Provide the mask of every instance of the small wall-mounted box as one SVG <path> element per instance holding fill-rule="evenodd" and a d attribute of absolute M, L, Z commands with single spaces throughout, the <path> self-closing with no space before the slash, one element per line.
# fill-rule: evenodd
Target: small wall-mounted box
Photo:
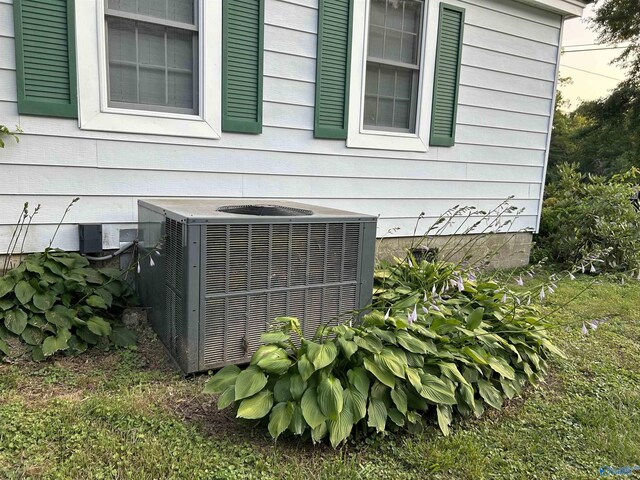
<path fill-rule="evenodd" d="M 79 224 L 79 254 L 88 254 L 102 252 L 103 247 L 102 244 L 102 224 Z"/>

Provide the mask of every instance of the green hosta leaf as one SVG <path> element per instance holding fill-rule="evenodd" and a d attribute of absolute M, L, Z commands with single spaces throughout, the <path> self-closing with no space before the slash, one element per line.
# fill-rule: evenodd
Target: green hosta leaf
<path fill-rule="evenodd" d="M 88 344 L 80 339 L 80 338 L 74 335 L 67 341 L 67 343 L 70 351 L 74 354 L 79 354 L 85 352 L 88 348 Z"/>
<path fill-rule="evenodd" d="M 397 408 L 403 415 L 407 413 L 407 397 L 406 392 L 402 386 L 396 385 L 396 387 L 391 390 L 390 394 L 393 401 Z"/>
<path fill-rule="evenodd" d="M 290 389 L 291 375 L 287 374 L 280 377 L 276 382 L 273 388 L 274 396 L 274 401 L 279 403 L 289 401 L 293 399 Z"/>
<path fill-rule="evenodd" d="M 277 344 L 281 343 L 286 342 L 290 339 L 289 335 L 281 331 L 277 331 L 273 332 L 266 332 L 261 335 L 261 339 L 262 343 L 269 344 Z"/>
<path fill-rule="evenodd" d="M 356 367 L 351 369 L 347 372 L 347 376 L 350 383 L 352 385 L 361 393 L 367 397 L 369 389 L 370 384 L 370 380 L 366 370 L 360 367 Z"/>
<path fill-rule="evenodd" d="M 486 352 L 484 352 L 481 348 L 477 347 L 471 347 L 467 346 L 467 347 L 462 348 L 462 352 L 469 356 L 473 361 L 479 364 L 483 365 L 487 365 L 488 361 L 486 360 L 487 356 Z"/>
<path fill-rule="evenodd" d="M 255 365 L 263 358 L 274 352 L 278 351 L 281 347 L 274 345 L 264 345 L 259 347 L 253 355 L 250 364 Z"/>
<path fill-rule="evenodd" d="M 400 345 L 408 351 L 414 353 L 420 354 L 424 354 L 428 352 L 428 347 L 426 343 L 413 335 L 407 331 L 400 330 L 396 334 L 397 340 Z"/>
<path fill-rule="evenodd" d="M 90 295 L 86 300 L 87 305 L 91 306 L 90 307 L 102 309 L 108 309 L 107 305 L 102 297 L 98 295 Z"/>
<path fill-rule="evenodd" d="M 14 301 L 12 299 L 8 298 L 0 298 L 0 311 L 5 311 L 10 309 L 14 307 L 15 305 Z"/>
<path fill-rule="evenodd" d="M 321 424 L 316 427 L 312 429 L 311 434 L 312 440 L 315 444 L 316 443 L 320 442 L 326 435 L 328 431 L 327 422 L 323 421 Z"/>
<path fill-rule="evenodd" d="M 468 384 L 461 384 L 458 389 L 458 391 L 463 402 L 473 411 L 476 409 L 475 402 L 474 390 L 472 386 Z"/>
<path fill-rule="evenodd" d="M 396 425 L 402 428 L 405 424 L 405 415 L 403 414 L 398 410 L 394 408 L 391 408 L 387 410 L 388 418 Z"/>
<path fill-rule="evenodd" d="M 16 283 L 14 279 L 12 277 L 8 276 L 3 276 L 5 277 L 0 277 L 0 297 L 4 297 L 7 294 L 13 291 Z"/>
<path fill-rule="evenodd" d="M 369 401 L 368 413 L 368 417 L 367 426 L 374 428 L 379 432 L 383 432 L 385 430 L 387 415 L 387 410 L 386 406 L 382 400 L 374 398 L 370 398 Z"/>
<path fill-rule="evenodd" d="M 61 305 L 55 305 L 53 309 L 45 311 L 45 317 L 48 322 L 61 328 L 67 328 L 67 329 L 71 327 L 72 321 L 75 317 L 75 312 Z"/>
<path fill-rule="evenodd" d="M 454 363 L 442 362 L 438 364 L 442 373 L 448 378 L 453 381 L 457 381 L 463 384 L 470 385 L 467 381 Z"/>
<path fill-rule="evenodd" d="M 306 381 L 312 376 L 315 371 L 314 365 L 310 361 L 305 354 L 303 354 L 298 360 L 298 370 L 303 380 Z"/>
<path fill-rule="evenodd" d="M 372 373 L 379 381 L 391 388 L 395 387 L 395 375 L 385 367 L 367 357 L 366 356 L 363 363 L 365 369 Z"/>
<path fill-rule="evenodd" d="M 350 359 L 353 354 L 358 350 L 358 346 L 354 341 L 348 340 L 341 336 L 340 335 L 337 339 L 338 345 L 343 352 L 346 358 Z"/>
<path fill-rule="evenodd" d="M 19 300 L 22 305 L 26 305 L 32 298 L 36 291 L 27 281 L 23 280 L 18 282 L 16 286 L 14 291 L 17 299 Z"/>
<path fill-rule="evenodd" d="M 27 271 L 39 274 L 39 275 L 43 275 L 44 273 L 44 268 L 40 265 L 34 261 L 28 260 L 27 259 L 24 263 Z"/>
<path fill-rule="evenodd" d="M 1 351 L 4 355 L 9 356 L 11 355 L 11 350 L 8 344 L 2 339 L 0 339 L 0 353 Z"/>
<path fill-rule="evenodd" d="M 422 390 L 422 383 L 419 372 L 412 368 L 407 367 L 405 370 L 406 377 L 417 392 L 420 393 Z"/>
<path fill-rule="evenodd" d="M 41 347 L 33 346 L 31 350 L 31 354 L 32 360 L 38 362 L 46 360 L 44 355 Z"/>
<path fill-rule="evenodd" d="M 490 357 L 488 360 L 489 365 L 492 369 L 503 377 L 510 380 L 515 380 L 515 373 L 513 368 L 504 360 L 500 358 L 494 357 Z"/>
<path fill-rule="evenodd" d="M 333 448 L 335 448 L 341 443 L 348 438 L 352 430 L 354 423 L 353 417 L 351 411 L 347 409 L 341 411 L 336 420 L 329 420 L 327 421 L 330 438 L 330 442 Z"/>
<path fill-rule="evenodd" d="M 300 404 L 296 403 L 295 402 L 294 407 L 293 416 L 290 424 L 289 429 L 293 434 L 298 435 L 302 435 L 305 430 L 307 425 L 303 416 L 302 411 Z"/>
<path fill-rule="evenodd" d="M 501 379 L 500 382 L 503 391 L 507 397 L 507 398 L 512 399 L 517 393 L 517 391 L 513 385 L 516 384 L 516 381 L 511 381 L 503 379 Z"/>
<path fill-rule="evenodd" d="M 281 402 L 276 404 L 271 411 L 268 429 L 272 437 L 276 439 L 288 428 L 293 418 L 294 410 L 294 405 L 290 402 Z"/>
<path fill-rule="evenodd" d="M 298 374 L 293 373 L 290 378 L 290 392 L 294 400 L 300 400 L 305 391 L 307 387 L 307 383 L 302 379 L 302 377 Z"/>
<path fill-rule="evenodd" d="M 443 434 L 447 437 L 450 433 L 450 425 L 452 421 L 452 410 L 451 406 L 438 404 L 437 407 L 437 414 L 438 424 Z"/>
<path fill-rule="evenodd" d="M 374 362 L 380 367 L 385 367 L 395 375 L 400 378 L 405 378 L 405 369 L 407 365 L 406 357 L 402 358 L 398 355 L 388 348 L 384 348 L 380 354 L 374 354 Z"/>
<path fill-rule="evenodd" d="M 5 312 L 4 317 L 4 324 L 8 330 L 17 335 L 21 335 L 25 329 L 27 325 L 28 316 L 21 308 L 17 308 Z"/>
<path fill-rule="evenodd" d="M 502 408 L 503 398 L 499 391 L 488 381 L 483 379 L 479 379 L 477 383 L 479 392 L 481 397 L 485 400 L 485 402 L 494 408 L 498 409 Z"/>
<path fill-rule="evenodd" d="M 58 351 L 67 349 L 68 347 L 67 342 L 70 336 L 58 334 L 57 336 L 49 336 L 43 341 L 42 348 L 43 355 L 46 357 L 51 355 Z"/>
<path fill-rule="evenodd" d="M 382 351 L 383 345 L 379 338 L 372 335 L 368 335 L 363 337 L 359 336 L 354 336 L 354 340 L 358 347 L 373 353 L 379 353 Z"/>
<path fill-rule="evenodd" d="M 42 344 L 45 338 L 45 334 L 41 329 L 28 325 L 27 325 L 21 335 L 21 338 L 28 344 L 34 346 L 38 346 Z"/>
<path fill-rule="evenodd" d="M 100 317 L 94 316 L 87 320 L 87 328 L 93 333 L 98 336 L 108 336 L 111 332 L 111 325 L 107 321 Z"/>
<path fill-rule="evenodd" d="M 110 340 L 117 346 L 122 347 L 127 347 L 135 345 L 137 340 L 135 333 L 128 329 L 124 327 L 114 327 L 109 336 Z"/>
<path fill-rule="evenodd" d="M 347 388 L 343 390 L 344 406 L 345 410 L 350 410 L 354 424 L 356 423 L 366 416 L 367 396 L 363 394 L 355 388 Z"/>
<path fill-rule="evenodd" d="M 479 327 L 482 322 L 484 314 L 484 307 L 479 307 L 474 309 L 472 313 L 467 317 L 467 321 L 466 325 L 469 330 L 474 330 Z"/>
<path fill-rule="evenodd" d="M 238 374 L 235 385 L 235 400 L 237 401 L 251 396 L 262 390 L 267 383 L 267 378 L 261 369 L 256 366 L 250 366 Z"/>
<path fill-rule="evenodd" d="M 548 351 L 557 356 L 563 359 L 567 358 L 561 350 L 554 345 L 548 340 L 543 338 L 542 342 L 542 346 L 548 350 Z"/>
<path fill-rule="evenodd" d="M 306 390 L 301 401 L 301 407 L 303 416 L 308 425 L 313 429 L 324 423 L 326 418 L 322 413 L 318 404 L 317 394 L 317 390 L 315 387 Z"/>
<path fill-rule="evenodd" d="M 237 365 L 228 365 L 221 369 L 206 382 L 204 389 L 204 393 L 213 394 L 221 394 L 231 386 L 235 385 L 236 380 L 241 370 Z"/>
<path fill-rule="evenodd" d="M 343 409 L 343 389 L 339 380 L 332 376 L 329 376 L 320 382 L 317 388 L 317 402 L 322 414 L 331 420 L 337 420 L 340 413 Z"/>
<path fill-rule="evenodd" d="M 271 391 L 264 390 L 248 398 L 245 398 L 240 402 L 236 416 L 237 418 L 254 419 L 260 419 L 266 416 L 273 406 L 273 395 Z M 236 400 L 238 396 L 237 392 L 240 379 L 237 380 L 236 387 Z"/>
<path fill-rule="evenodd" d="M 43 311 L 46 311 L 52 308 L 55 303 L 56 299 L 56 295 L 51 291 L 47 291 L 43 293 L 34 293 L 32 300 L 34 306 Z"/>
<path fill-rule="evenodd" d="M 457 403 L 453 392 L 446 383 L 436 376 L 429 374 L 423 374 L 421 377 L 422 387 L 420 394 L 425 398 L 437 404 L 455 405 Z"/>
<path fill-rule="evenodd" d="M 327 366 L 333 362 L 337 356 L 338 351 L 334 342 L 328 342 L 323 344 L 319 344 L 312 342 L 307 342 L 307 356 L 312 363 L 316 370 L 318 370 Z"/>
<path fill-rule="evenodd" d="M 218 401 L 218 410 L 222 410 L 228 407 L 234 403 L 235 399 L 235 385 L 231 385 L 225 389 L 223 393 L 219 396 Z"/>
<path fill-rule="evenodd" d="M 77 330 L 76 328 L 76 333 L 81 339 L 89 344 L 93 345 L 97 344 L 100 338 L 101 337 L 93 333 L 87 328 L 78 328 Z"/>
<path fill-rule="evenodd" d="M 100 296 L 104 301 L 104 303 L 108 306 L 106 307 L 111 307 L 113 302 L 113 298 L 112 294 L 106 289 L 104 288 L 100 288 L 96 290 L 96 294 Z"/>
<path fill-rule="evenodd" d="M 282 375 L 288 370 L 292 363 L 292 362 L 288 357 L 287 351 L 281 348 L 278 348 L 264 356 L 257 362 L 257 366 L 266 372 L 278 375 Z"/>

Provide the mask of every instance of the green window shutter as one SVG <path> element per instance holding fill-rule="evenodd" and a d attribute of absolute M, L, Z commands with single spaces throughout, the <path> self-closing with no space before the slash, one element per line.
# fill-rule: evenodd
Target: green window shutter
<path fill-rule="evenodd" d="M 264 0 L 223 0 L 223 104 L 222 129 L 227 132 L 262 133 L 263 62 L 264 14 Z"/>
<path fill-rule="evenodd" d="M 316 138 L 341 139 L 347 139 L 348 93 L 348 87 L 350 67 L 351 33 L 353 0 L 319 0 L 318 38 L 314 129 Z"/>
<path fill-rule="evenodd" d="M 75 23 L 74 0 L 14 0 L 14 12 L 18 108 L 19 114 L 27 114 L 77 118 L 77 98 L 75 44 Z"/>
<path fill-rule="evenodd" d="M 465 9 L 441 3 L 439 21 L 433 101 L 431 124 L 430 144 L 436 146 L 454 146 L 455 140 L 456 120 L 463 35 Z"/>

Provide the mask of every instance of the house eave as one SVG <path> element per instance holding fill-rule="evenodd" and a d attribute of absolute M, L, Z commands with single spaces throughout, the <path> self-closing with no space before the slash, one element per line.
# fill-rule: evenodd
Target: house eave
<path fill-rule="evenodd" d="M 560 14 L 566 17 L 581 17 L 584 9 L 589 2 L 585 0 L 516 0 L 516 1 L 534 6 L 549 11 Z"/>

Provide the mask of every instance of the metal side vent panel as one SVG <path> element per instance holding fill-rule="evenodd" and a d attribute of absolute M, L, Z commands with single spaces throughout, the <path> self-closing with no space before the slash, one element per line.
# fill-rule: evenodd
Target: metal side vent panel
<path fill-rule="evenodd" d="M 171 353 L 181 360 L 186 351 L 187 324 L 186 326 L 184 296 L 185 292 L 184 271 L 185 266 L 183 240 L 183 224 L 171 219 L 167 219 L 165 225 L 165 243 L 163 247 L 166 260 L 165 277 L 166 295 L 165 322 L 161 338 Z"/>
<path fill-rule="evenodd" d="M 206 226 L 206 235 L 204 277 L 205 305 L 203 349 L 203 368 L 211 368 L 225 364 L 247 361 L 260 344 L 260 337 L 276 316 L 297 316 L 302 323 L 304 335 L 310 338 L 321 324 L 335 324 L 347 319 L 349 314 L 358 308 L 358 278 L 361 238 L 361 224 L 346 222 L 334 223 L 289 223 L 212 225 Z"/>

